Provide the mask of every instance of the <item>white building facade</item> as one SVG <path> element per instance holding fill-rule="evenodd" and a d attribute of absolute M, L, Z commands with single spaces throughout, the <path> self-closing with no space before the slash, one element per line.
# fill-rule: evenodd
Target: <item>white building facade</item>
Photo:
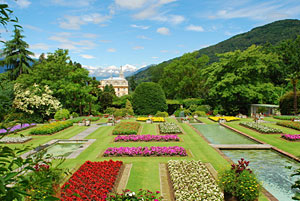
<path fill-rule="evenodd" d="M 121 66 L 119 77 L 111 77 L 107 79 L 102 80 L 101 79 L 99 88 L 101 88 L 103 90 L 106 85 L 112 85 L 114 87 L 116 96 L 120 97 L 124 95 L 127 95 L 129 90 L 128 81 L 125 79 L 124 74 Z"/>

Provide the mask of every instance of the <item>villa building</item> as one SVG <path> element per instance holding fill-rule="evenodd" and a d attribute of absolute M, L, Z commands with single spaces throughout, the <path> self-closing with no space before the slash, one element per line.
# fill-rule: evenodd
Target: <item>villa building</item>
<path fill-rule="evenodd" d="M 121 66 L 119 77 L 111 77 L 107 79 L 102 80 L 101 79 L 99 88 L 101 88 L 103 90 L 106 85 L 112 85 L 114 87 L 116 96 L 120 97 L 128 94 L 128 89 L 129 89 L 128 85 L 128 81 L 125 79 L 123 71 Z"/>

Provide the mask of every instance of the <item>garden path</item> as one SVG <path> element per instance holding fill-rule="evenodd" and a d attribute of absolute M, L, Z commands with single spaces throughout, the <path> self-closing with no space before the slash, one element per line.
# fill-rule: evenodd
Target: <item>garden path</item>
<path fill-rule="evenodd" d="M 70 140 L 81 140 L 88 136 L 88 135 L 92 133 L 100 127 L 102 126 L 96 125 L 91 125 L 89 128 L 76 135 L 69 139 Z"/>

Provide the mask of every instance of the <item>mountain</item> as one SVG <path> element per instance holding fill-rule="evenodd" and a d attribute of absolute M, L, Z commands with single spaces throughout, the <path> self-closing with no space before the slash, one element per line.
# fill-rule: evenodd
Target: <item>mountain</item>
<path fill-rule="evenodd" d="M 120 72 L 120 67 L 118 67 L 113 65 L 105 68 L 88 66 L 83 66 L 83 68 L 87 69 L 89 72 L 89 76 L 94 77 L 98 80 L 106 79 L 112 76 L 114 77 L 118 77 Z M 127 64 L 123 66 L 122 65 L 122 69 L 125 77 L 133 75 L 133 73 L 137 71 L 137 67 L 134 66 L 129 64 Z"/>
<path fill-rule="evenodd" d="M 147 66 L 146 66 L 139 69 L 126 76 L 126 78 L 132 76 L 133 76 L 141 72 L 146 70 L 151 67 L 155 65 L 152 64 Z"/>
<path fill-rule="evenodd" d="M 244 50 L 253 44 L 259 45 L 263 45 L 269 43 L 274 45 L 283 40 L 296 38 L 300 33 L 300 20 L 292 19 L 283 20 L 277 21 L 267 24 L 263 26 L 257 27 L 248 32 L 236 35 L 226 40 L 214 45 L 198 50 L 199 57 L 204 54 L 210 57 L 210 63 L 218 61 L 217 53 L 221 53 L 238 50 Z M 135 81 L 138 83 L 148 81 L 152 81 L 156 82 L 158 78 L 154 75 L 161 75 L 164 67 L 177 58 L 175 58 L 168 61 L 163 62 L 157 65 L 151 67 L 139 72 L 134 75 Z"/>

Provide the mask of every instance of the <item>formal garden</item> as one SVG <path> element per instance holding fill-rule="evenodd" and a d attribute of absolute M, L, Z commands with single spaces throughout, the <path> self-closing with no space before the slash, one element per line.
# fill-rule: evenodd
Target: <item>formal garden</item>
<path fill-rule="evenodd" d="M 194 83 L 184 79 L 175 83 L 169 78 L 154 82 L 145 82 L 132 84 L 131 93 L 117 98 L 113 85 L 106 86 L 103 90 L 99 88 L 99 81 L 89 76 L 89 72 L 79 63 L 72 61 L 67 50 L 60 49 L 34 60 L 22 33 L 22 28 L 6 4 L 0 4 L 0 21 L 3 26 L 14 24 L 13 39 L 5 42 L 0 65 L 7 67 L 7 71 L 0 74 L 0 200 L 11 201 L 91 200 L 95 201 L 150 200 L 154 201 L 163 200 L 193 201 L 200 200 L 281 201 L 300 200 L 300 119 L 298 115 L 300 106 L 300 95 L 297 91 L 299 76 L 299 49 L 300 37 L 270 47 L 251 46 L 246 50 L 222 54 L 223 60 L 208 65 L 208 56 L 197 57 L 195 53 L 187 54 L 177 60 L 179 66 L 203 67 L 201 72 L 190 71 L 191 77 L 198 76 Z M 249 111 L 252 102 L 278 104 L 272 114 L 263 106 L 258 108 L 254 114 Z M 232 67 L 241 62 L 250 69 L 237 71 L 242 73 L 231 80 L 232 73 L 227 74 L 228 66 Z M 172 61 L 162 75 L 172 75 Z M 252 64 L 261 74 L 253 73 Z M 275 79 L 273 72 L 283 75 Z M 265 83 L 265 80 L 277 80 L 273 83 Z M 203 84 L 203 88 L 193 84 L 197 82 Z M 241 80 L 233 86 L 233 80 Z M 251 84 L 240 84 L 246 80 Z M 248 80 L 249 74 L 253 74 L 252 78 Z M 285 80 L 292 81 L 286 85 Z M 222 76 L 227 79 L 218 80 Z M 180 71 L 174 73 L 185 74 Z M 238 60 L 247 57 L 242 61 Z"/>

